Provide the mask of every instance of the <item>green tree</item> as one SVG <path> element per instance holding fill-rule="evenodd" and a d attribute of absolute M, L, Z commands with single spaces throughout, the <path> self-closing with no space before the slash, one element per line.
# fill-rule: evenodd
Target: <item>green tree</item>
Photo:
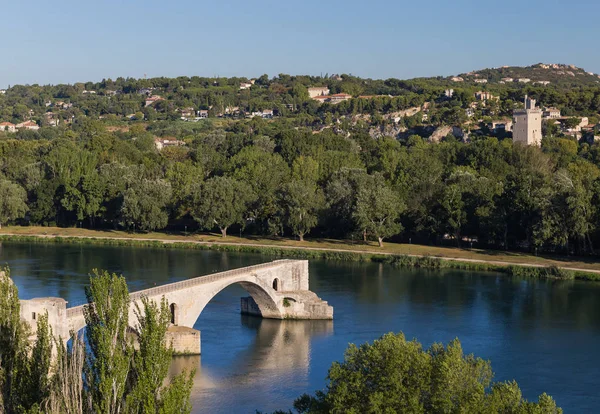
<path fill-rule="evenodd" d="M 295 401 L 294 406 L 299 413 L 324 413 L 339 412 L 350 413 L 399 412 L 422 413 L 507 413 L 528 414 L 532 413 L 559 414 L 563 412 L 549 396 L 542 394 L 537 402 L 529 402 L 523 399 L 517 384 L 513 382 L 492 384 L 492 371 L 490 363 L 472 355 L 464 355 L 460 342 L 456 339 L 447 345 L 435 344 L 425 351 L 417 340 L 407 341 L 402 333 L 396 334 L 389 333 L 369 344 L 364 344 L 359 347 L 351 343 L 346 351 L 343 362 L 334 362 L 329 370 L 326 391 L 318 391 L 314 396 L 304 395 Z M 485 391 L 491 386 L 490 392 Z"/>
<path fill-rule="evenodd" d="M 131 358 L 133 350 L 127 338 L 127 332 L 129 324 L 129 310 L 130 302 L 128 289 L 124 277 L 94 270 L 90 280 L 90 286 L 86 288 L 86 295 L 88 303 L 84 308 L 84 314 L 86 325 L 86 335 L 89 346 L 89 351 L 86 359 L 85 384 L 90 396 L 92 409 L 95 413 L 110 414 L 116 414 L 122 412 L 124 405 L 124 401 Z"/>
<path fill-rule="evenodd" d="M 207 229 L 213 229 L 215 226 L 219 228 L 223 237 L 227 237 L 227 230 L 231 225 L 236 224 L 244 225 L 245 219 L 245 215 L 248 210 L 248 202 L 252 199 L 251 190 L 247 185 L 233 178 L 225 177 L 214 177 L 203 183 L 199 191 L 195 193 L 191 211 L 193 217 L 201 226 Z"/>
<path fill-rule="evenodd" d="M 27 200 L 27 195 L 25 190 L 19 185 L 8 180 L 0 178 L 0 229 L 2 224 L 23 217 L 28 209 L 26 202 Z"/>
<path fill-rule="evenodd" d="M 136 331 L 138 335 L 139 349 L 134 352 L 128 382 L 130 389 L 126 398 L 125 411 L 132 414 L 159 413 L 190 413 L 192 408 L 189 400 L 193 379 L 193 372 L 189 374 L 183 373 L 171 380 L 168 386 L 163 386 L 172 361 L 172 351 L 166 340 L 166 334 L 171 315 L 168 303 L 164 297 L 159 304 L 142 297 L 141 306 L 136 304 L 135 313 L 138 320 Z"/>
<path fill-rule="evenodd" d="M 368 233 L 372 234 L 377 238 L 379 246 L 383 248 L 383 239 L 399 233 L 402 229 L 402 225 L 398 221 L 399 216 L 406 208 L 405 204 L 402 200 L 384 181 L 381 177 L 377 176 L 371 183 L 359 189 L 357 197 L 356 208 L 354 216 L 360 228 L 364 228 Z"/>
<path fill-rule="evenodd" d="M 25 412 L 39 412 L 42 404 L 48 396 L 50 391 L 50 384 L 49 380 L 52 339 L 52 334 L 48 324 L 47 314 L 40 315 L 35 331 L 36 337 L 32 347 L 28 339 L 31 330 L 20 317 L 20 302 L 18 296 L 18 290 L 10 278 L 8 268 L 0 269 L 0 412 L 14 413 Z"/>
<path fill-rule="evenodd" d="M 171 202 L 172 189 L 170 184 L 166 181 L 161 179 L 154 180 L 143 179 L 139 181 L 134 181 L 125 193 L 121 212 L 124 222 L 128 225 L 143 231 L 150 231 L 163 228 L 167 225 L 168 219 L 167 205 Z"/>
<path fill-rule="evenodd" d="M 304 241 L 304 236 L 317 224 L 319 212 L 324 206 L 324 199 L 321 190 L 313 183 L 308 183 L 304 181 L 293 180 L 284 187 L 281 194 L 282 202 L 285 209 L 285 222 L 291 229 L 294 234 L 298 236 L 300 241 Z"/>

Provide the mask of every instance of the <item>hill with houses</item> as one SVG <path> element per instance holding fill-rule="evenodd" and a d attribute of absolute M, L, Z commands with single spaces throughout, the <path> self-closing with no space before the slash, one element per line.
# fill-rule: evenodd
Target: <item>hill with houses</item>
<path fill-rule="evenodd" d="M 449 80 L 455 82 L 464 82 L 497 84 L 501 85 L 522 84 L 552 85 L 567 88 L 583 86 L 597 86 L 600 82 L 600 75 L 583 69 L 571 64 L 559 64 L 553 63 L 549 64 L 541 63 L 523 67 L 515 66 L 504 66 L 497 68 L 491 68 L 483 69 L 448 77 Z"/>

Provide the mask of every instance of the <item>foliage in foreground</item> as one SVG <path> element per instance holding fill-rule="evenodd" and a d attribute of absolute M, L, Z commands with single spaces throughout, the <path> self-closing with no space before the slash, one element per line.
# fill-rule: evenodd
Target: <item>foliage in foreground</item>
<path fill-rule="evenodd" d="M 370 344 L 364 344 L 358 347 L 352 343 L 346 351 L 344 361 L 333 363 L 328 374 L 328 383 L 325 391 L 317 391 L 314 396 L 305 394 L 295 401 L 294 407 L 298 413 L 390 413 L 394 412 L 411 413 L 477 413 L 558 414 L 562 412 L 553 399 L 545 393 L 540 396 L 537 402 L 530 402 L 524 399 L 516 381 L 491 383 L 493 375 L 490 362 L 463 353 L 462 346 L 457 338 L 445 346 L 437 343 L 425 350 L 417 340 L 407 341 L 402 333 L 396 334 L 389 333 Z"/>
<path fill-rule="evenodd" d="M 190 398 L 193 374 L 184 373 L 167 382 L 168 370 L 171 362 L 172 350 L 167 344 L 165 335 L 170 322 L 170 313 L 166 299 L 157 304 L 145 298 L 134 308 L 138 323 L 133 327 L 139 346 L 134 348 L 128 316 L 130 303 L 128 288 L 123 277 L 94 270 L 87 293 L 88 302 L 84 314 L 86 321 L 86 341 L 73 332 L 70 345 L 66 348 L 61 338 L 53 338 L 46 315 L 39 318 L 37 329 L 37 339 L 32 347 L 27 339 L 28 327 L 20 320 L 20 305 L 17 289 L 8 276 L 7 268 L 4 273 L 0 273 L 0 413 L 21 413 L 114 414 L 118 413 L 129 414 L 153 413 L 162 414 L 191 413 Z M 54 339 L 56 357 L 51 368 L 51 353 Z"/>

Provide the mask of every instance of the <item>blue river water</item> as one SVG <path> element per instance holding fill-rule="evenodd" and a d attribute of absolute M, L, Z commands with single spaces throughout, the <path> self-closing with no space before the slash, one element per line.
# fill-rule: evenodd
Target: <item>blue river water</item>
<path fill-rule="evenodd" d="M 458 336 L 466 352 L 491 360 L 496 380 L 517 380 L 526 398 L 535 399 L 543 392 L 549 393 L 566 412 L 600 412 L 599 376 L 600 366 L 600 283 L 519 279 L 488 272 L 407 270 L 381 264 L 314 260 L 310 262 L 310 288 L 334 307 L 334 321 L 274 321 L 240 315 L 240 297 L 248 295 L 240 286 L 231 286 L 216 296 L 203 311 L 194 328 L 202 330 L 202 357 L 176 357 L 172 370 L 196 368 L 192 399 L 195 412 L 236 413 L 272 412 L 277 409 L 290 409 L 296 396 L 323 388 L 331 361 L 341 360 L 348 343 L 371 341 L 390 331 L 403 331 L 408 338 L 416 338 L 426 347 L 435 342 L 447 342 Z M 8 263 L 21 297 L 60 296 L 75 304 L 83 300 L 89 272 L 94 268 L 123 273 L 132 291 L 224 270 L 274 260 L 264 255 L 153 248 L 6 243 L 0 244 L 0 264 Z"/>

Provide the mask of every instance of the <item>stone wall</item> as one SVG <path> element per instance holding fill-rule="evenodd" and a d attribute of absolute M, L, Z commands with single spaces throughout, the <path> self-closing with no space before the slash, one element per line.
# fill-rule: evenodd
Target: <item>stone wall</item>
<path fill-rule="evenodd" d="M 166 335 L 167 344 L 171 344 L 175 353 L 177 354 L 194 355 L 199 355 L 201 352 L 201 335 L 200 331 L 191 328 L 179 326 L 172 326 L 168 328 Z"/>

